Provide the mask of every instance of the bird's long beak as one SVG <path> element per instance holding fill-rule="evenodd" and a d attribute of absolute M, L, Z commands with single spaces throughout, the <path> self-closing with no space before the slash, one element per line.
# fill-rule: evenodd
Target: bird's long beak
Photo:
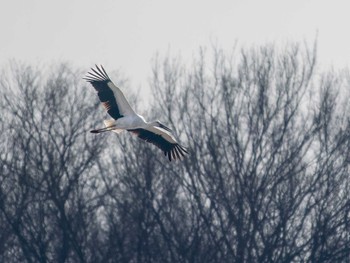
<path fill-rule="evenodd" d="M 159 127 L 167 131 L 172 132 L 172 130 L 170 128 L 159 122 L 158 123 L 158 127 Z"/>

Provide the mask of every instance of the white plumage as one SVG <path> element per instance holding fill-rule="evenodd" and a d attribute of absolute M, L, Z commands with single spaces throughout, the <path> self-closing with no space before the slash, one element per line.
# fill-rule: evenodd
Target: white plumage
<path fill-rule="evenodd" d="M 115 85 L 113 83 L 102 66 L 94 68 L 91 68 L 91 71 L 87 73 L 84 79 L 91 83 L 95 89 L 102 104 L 113 119 L 108 120 L 104 120 L 105 128 L 98 129 L 90 131 L 93 133 L 99 133 L 109 131 L 119 133 L 126 130 L 146 141 L 155 145 L 162 150 L 169 160 L 181 159 L 187 153 L 187 149 L 179 144 L 178 143 L 172 134 L 170 129 L 159 121 L 147 122 L 145 120 L 141 115 L 136 114 L 128 102 L 120 89 Z"/>

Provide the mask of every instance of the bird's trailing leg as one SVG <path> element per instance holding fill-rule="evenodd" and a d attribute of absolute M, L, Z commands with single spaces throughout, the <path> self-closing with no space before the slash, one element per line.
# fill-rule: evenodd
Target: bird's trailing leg
<path fill-rule="evenodd" d="M 93 130 L 92 129 L 91 133 L 100 133 L 108 131 L 112 131 L 119 134 L 119 133 L 123 131 L 123 129 L 118 128 L 115 120 L 111 119 L 109 120 L 104 120 L 104 123 L 106 127 L 104 128 Z"/>
<path fill-rule="evenodd" d="M 115 124 L 114 126 L 107 127 L 99 129 L 92 130 L 89 132 L 94 133 L 100 133 L 115 130 L 113 129 L 117 129 L 116 128 Z"/>

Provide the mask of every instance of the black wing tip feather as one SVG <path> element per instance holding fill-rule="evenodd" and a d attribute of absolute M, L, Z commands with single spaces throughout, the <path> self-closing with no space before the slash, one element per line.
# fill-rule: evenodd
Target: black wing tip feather
<path fill-rule="evenodd" d="M 179 160 L 183 159 L 188 152 L 187 148 L 184 147 L 178 144 L 174 144 L 172 148 L 168 150 L 164 151 L 165 156 L 167 156 L 170 162 L 173 160 Z"/>
<path fill-rule="evenodd" d="M 90 83 L 97 82 L 106 82 L 111 81 L 103 66 L 102 65 L 98 66 L 96 63 L 95 68 L 91 68 L 91 70 L 86 73 L 85 77 L 83 77 L 83 79 Z"/>

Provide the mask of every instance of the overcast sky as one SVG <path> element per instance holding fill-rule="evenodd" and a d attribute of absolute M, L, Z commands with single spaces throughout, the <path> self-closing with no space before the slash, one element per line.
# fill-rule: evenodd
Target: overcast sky
<path fill-rule="evenodd" d="M 210 46 L 211 41 L 226 49 L 232 48 L 237 40 L 240 46 L 246 46 L 274 41 L 283 42 L 290 40 L 314 40 L 318 30 L 319 59 L 323 64 L 339 67 L 347 66 L 350 59 L 350 4 L 345 0 L 227 0 L 172 0 L 107 0 L 103 1 L 81 0 L 62 0 L 58 1 L 42 0 L 0 0 L 0 31 L 1 35 L 0 52 L 0 65 L 12 58 L 31 63 L 50 63 L 54 61 L 67 61 L 76 66 L 88 69 L 97 62 L 103 64 L 109 70 L 120 70 L 138 87 L 148 85 L 147 80 L 151 72 L 151 60 L 157 51 L 164 55 L 168 50 L 175 55 L 181 53 L 182 58 L 191 58 L 198 50 L 198 46 Z"/>

